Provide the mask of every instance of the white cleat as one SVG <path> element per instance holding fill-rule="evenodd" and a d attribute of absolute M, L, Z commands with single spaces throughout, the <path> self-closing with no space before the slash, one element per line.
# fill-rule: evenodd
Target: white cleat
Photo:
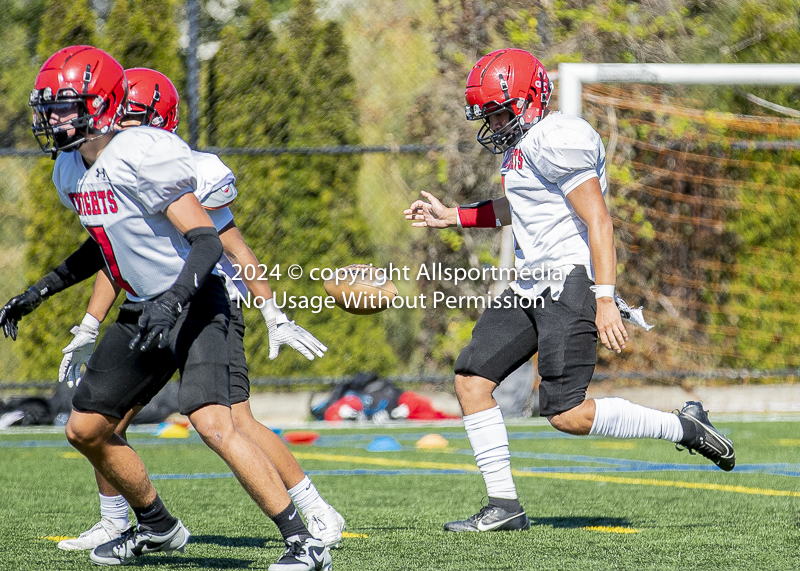
<path fill-rule="evenodd" d="M 179 519 L 172 529 L 162 534 L 158 534 L 140 525 L 128 529 L 118 538 L 95 548 L 90 555 L 90 560 L 97 565 L 126 565 L 134 562 L 137 557 L 145 554 L 158 552 L 167 553 L 177 551 L 183 553 L 191 534 Z"/>
<path fill-rule="evenodd" d="M 118 528 L 109 518 L 103 518 L 88 530 L 83 532 L 77 538 L 58 541 L 57 547 L 63 550 L 91 550 L 98 546 L 118 538 L 128 527 Z"/>
<path fill-rule="evenodd" d="M 327 505 L 323 508 L 319 509 L 310 509 L 304 515 L 306 516 L 308 529 L 313 536 L 323 541 L 327 547 L 332 548 L 338 547 L 342 539 L 342 533 L 346 527 L 344 518 L 331 505 Z"/>
<path fill-rule="evenodd" d="M 332 571 L 332 562 L 330 552 L 320 539 L 308 537 L 303 541 L 298 534 L 285 539 L 286 550 L 281 558 L 275 563 L 269 566 L 268 571 Z"/>

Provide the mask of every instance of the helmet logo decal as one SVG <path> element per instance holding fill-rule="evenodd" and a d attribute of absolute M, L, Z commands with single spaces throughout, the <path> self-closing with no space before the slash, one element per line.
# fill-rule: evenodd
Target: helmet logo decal
<path fill-rule="evenodd" d="M 179 96 L 176 89 L 167 76 L 154 70 L 145 68 L 133 68 L 125 71 L 129 84 L 128 98 L 123 113 L 125 121 L 136 121 L 140 125 L 164 129 L 174 133 L 178 124 L 178 114 Z"/>
<path fill-rule="evenodd" d="M 465 108 L 468 121 L 479 120 L 483 122 L 477 136 L 478 142 L 493 153 L 499 154 L 519 143 L 524 134 L 543 117 L 552 91 L 552 85 L 542 63 L 530 53 L 523 50 L 510 48 L 494 51 L 480 58 L 473 67 L 467 79 L 465 94 L 467 104 Z M 498 121 L 491 120 L 491 116 L 503 113 L 511 114 Z"/>
<path fill-rule="evenodd" d="M 116 120 L 112 110 L 125 95 L 126 85 L 124 70 L 120 64 L 105 52 L 94 47 L 81 45 L 63 48 L 51 56 L 42 67 L 36 79 L 30 102 L 34 113 L 31 129 L 42 150 L 55 158 L 58 152 L 77 148 L 85 142 L 109 131 Z"/>

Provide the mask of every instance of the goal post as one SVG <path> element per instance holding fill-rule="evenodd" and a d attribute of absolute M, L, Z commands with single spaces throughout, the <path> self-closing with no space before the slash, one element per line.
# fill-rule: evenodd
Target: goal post
<path fill-rule="evenodd" d="M 582 87 L 584 83 L 610 83 L 689 84 L 724 85 L 800 85 L 800 64 L 631 64 L 561 63 L 558 69 L 559 110 L 564 114 L 582 116 Z"/>
<path fill-rule="evenodd" d="M 630 367 L 646 378 L 653 372 L 678 380 L 683 372 L 699 378 L 796 377 L 800 361 L 800 329 L 796 317 L 800 312 L 800 251 L 792 247 L 800 212 L 797 187 L 800 180 L 800 119 L 789 109 L 775 105 L 769 109 L 791 117 L 719 106 L 718 100 L 690 92 L 664 90 L 667 84 L 728 90 L 758 86 L 796 88 L 800 83 L 800 64 L 563 64 L 557 71 L 561 112 L 588 118 L 609 146 L 608 166 L 615 192 L 609 204 L 615 228 L 621 290 L 651 311 L 658 329 L 642 338 L 635 357 L 623 364 L 607 365 L 611 371 Z M 740 93 L 753 103 L 766 107 L 765 102 Z"/>

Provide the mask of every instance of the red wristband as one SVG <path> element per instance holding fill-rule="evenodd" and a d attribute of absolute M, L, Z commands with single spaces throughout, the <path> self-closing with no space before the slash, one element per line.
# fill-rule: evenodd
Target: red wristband
<path fill-rule="evenodd" d="M 466 205 L 462 205 L 458 207 L 458 215 L 462 227 L 466 228 L 470 227 L 489 228 L 495 228 L 497 225 L 497 220 L 494 212 L 492 200 Z"/>

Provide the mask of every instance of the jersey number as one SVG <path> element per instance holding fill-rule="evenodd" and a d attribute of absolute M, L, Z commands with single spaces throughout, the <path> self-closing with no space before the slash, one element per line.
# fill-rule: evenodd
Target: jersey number
<path fill-rule="evenodd" d="M 112 276 L 117 284 L 125 290 L 133 295 L 138 297 L 136 293 L 130 285 L 122 276 L 117 262 L 114 253 L 112 245 L 105 231 L 104 227 L 100 226 L 86 226 L 87 230 L 96 242 L 101 248 L 108 267 Z"/>

